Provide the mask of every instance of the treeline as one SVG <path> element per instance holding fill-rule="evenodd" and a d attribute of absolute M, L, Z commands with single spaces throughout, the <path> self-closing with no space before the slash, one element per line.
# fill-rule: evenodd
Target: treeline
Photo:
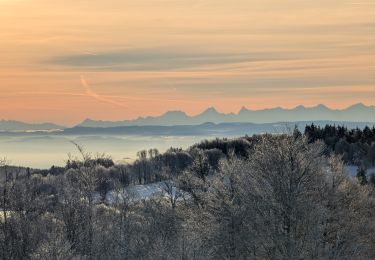
<path fill-rule="evenodd" d="M 342 160 L 337 156 L 327 154 L 327 147 L 321 142 L 314 142 L 310 137 L 295 133 L 288 135 L 261 135 L 231 140 L 227 139 L 218 139 L 197 144 L 186 150 L 172 149 L 162 154 L 155 150 L 138 152 L 138 160 L 131 164 L 117 165 L 108 157 L 93 158 L 80 147 L 81 159 L 69 159 L 65 168 L 54 167 L 47 171 L 39 171 L 10 167 L 3 161 L 0 190 L 0 259 L 328 259 L 375 259 L 375 211 L 375 192 L 373 186 L 360 184 L 357 180 L 348 178 Z M 156 182 L 166 180 L 164 185 L 165 195 L 140 201 L 124 192 L 123 186 Z M 116 193 L 110 201 L 106 199 L 109 191 Z"/>
<path fill-rule="evenodd" d="M 315 126 L 314 124 L 306 126 L 304 134 L 308 137 L 309 142 L 315 142 L 318 140 L 322 140 L 326 145 L 329 152 L 333 152 L 341 156 L 345 163 L 367 168 L 375 166 L 375 127 L 366 127 L 363 129 L 358 128 L 354 129 L 349 129 L 344 126 L 327 125 L 324 127 Z"/>
<path fill-rule="evenodd" d="M 255 146 L 259 143 L 263 136 L 261 135 L 254 135 L 234 139 L 222 138 L 218 138 L 211 140 L 205 140 L 192 146 L 186 150 L 179 148 L 171 148 L 162 154 L 156 149 L 144 150 L 137 152 L 137 158 L 134 162 L 127 164 L 115 164 L 110 157 L 103 155 L 90 159 L 90 164 L 103 166 L 102 183 L 98 185 L 98 189 L 113 189 L 114 183 L 119 182 L 124 186 L 140 184 L 147 184 L 166 180 L 164 172 L 169 171 L 177 176 L 187 169 L 196 158 L 198 156 L 206 156 L 211 168 L 216 170 L 221 159 L 226 158 L 232 153 L 241 158 L 250 158 Z M 326 145 L 325 153 L 328 155 L 334 154 L 342 156 L 343 161 L 347 164 L 360 166 L 361 170 L 375 166 L 375 128 L 353 129 L 349 129 L 343 126 L 335 126 L 327 125 L 323 127 L 316 126 L 313 124 L 306 126 L 304 133 L 299 132 L 297 128 L 291 134 L 296 137 L 306 137 L 309 143 L 313 143 L 317 141 L 323 141 Z M 69 169 L 77 169 L 82 166 L 82 161 L 70 157 L 65 167 L 52 167 L 48 170 L 37 171 L 44 176 L 62 174 Z"/>

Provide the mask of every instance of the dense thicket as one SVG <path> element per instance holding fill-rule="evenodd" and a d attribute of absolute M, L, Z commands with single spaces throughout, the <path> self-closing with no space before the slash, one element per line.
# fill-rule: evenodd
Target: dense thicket
<path fill-rule="evenodd" d="M 323 142 L 311 136 L 294 133 L 290 135 L 262 135 L 231 140 L 226 139 L 202 142 L 185 151 L 181 149 L 171 149 L 161 155 L 157 150 L 141 151 L 133 164 L 116 165 L 108 158 L 93 158 L 78 147 L 83 157 L 79 160 L 70 158 L 65 168 L 54 167 L 47 171 L 26 170 L 8 166 L 3 162 L 0 191 L 0 241 L 1 259 L 258 259 L 375 259 L 375 191 L 372 185 L 362 185 L 355 179 L 348 178 L 339 156 L 329 155 Z M 164 181 L 165 195 L 142 200 L 125 193 L 123 187 Z"/>

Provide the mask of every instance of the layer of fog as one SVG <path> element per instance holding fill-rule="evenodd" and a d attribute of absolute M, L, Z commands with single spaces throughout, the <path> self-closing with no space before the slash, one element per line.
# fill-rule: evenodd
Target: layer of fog
<path fill-rule="evenodd" d="M 92 135 L 76 136 L 54 135 L 31 135 L 24 134 L 20 135 L 0 135 L 0 158 L 6 158 L 12 165 L 36 168 L 48 168 L 53 165 L 60 166 L 64 165 L 70 154 L 78 157 L 78 153 L 72 141 L 82 145 L 86 150 L 94 155 L 104 153 L 111 156 L 115 162 L 129 162 L 136 159 L 136 153 L 141 150 L 155 148 L 162 152 L 166 151 L 169 147 L 177 147 L 186 148 L 208 137 L 202 136 L 136 136 Z"/>

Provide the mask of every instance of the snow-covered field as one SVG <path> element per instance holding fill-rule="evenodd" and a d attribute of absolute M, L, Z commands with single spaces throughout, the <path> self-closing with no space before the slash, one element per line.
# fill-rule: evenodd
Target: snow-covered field
<path fill-rule="evenodd" d="M 175 188 L 174 184 L 170 181 L 162 181 L 162 182 L 140 185 L 134 185 L 126 187 L 118 192 L 114 190 L 107 193 L 105 200 L 107 203 L 112 204 L 116 202 L 123 202 L 125 197 L 129 202 L 138 202 L 143 200 L 147 200 L 160 197 L 170 198 L 171 196 L 177 199 L 182 199 L 182 193 Z M 358 166 L 351 165 L 344 167 L 348 175 L 353 178 L 356 176 L 357 172 Z M 367 169 L 367 175 L 369 176 L 375 173 L 375 167 Z M 99 202 L 101 199 L 99 194 L 95 194 L 95 201 Z"/>

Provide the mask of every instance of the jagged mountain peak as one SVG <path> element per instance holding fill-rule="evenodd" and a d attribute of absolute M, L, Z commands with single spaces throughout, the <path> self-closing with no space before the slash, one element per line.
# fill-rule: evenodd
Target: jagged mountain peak
<path fill-rule="evenodd" d="M 210 118 L 211 117 L 223 116 L 226 114 L 223 114 L 217 111 L 218 110 L 214 107 L 210 107 L 208 108 L 201 113 L 195 116 L 195 117 L 202 118 L 207 118 L 208 122 Z"/>
<path fill-rule="evenodd" d="M 347 109 L 363 109 L 368 108 L 367 106 L 360 102 L 358 103 L 357 103 L 353 105 L 348 107 Z"/>
<path fill-rule="evenodd" d="M 219 113 L 215 107 L 211 107 L 207 108 L 204 112 L 203 110 L 202 114 L 207 114 L 212 113 L 219 114 Z"/>
<path fill-rule="evenodd" d="M 238 113 L 239 114 L 241 114 L 249 112 L 249 110 L 244 106 L 242 106 Z"/>
<path fill-rule="evenodd" d="M 136 125 L 193 125 L 202 124 L 207 122 L 220 123 L 232 123 L 236 122 L 257 123 L 278 122 L 282 121 L 287 122 L 326 120 L 337 121 L 366 122 L 375 122 L 374 106 L 367 106 L 361 103 L 358 103 L 346 109 L 331 109 L 323 104 L 319 104 L 311 107 L 307 107 L 302 105 L 289 109 L 278 107 L 259 110 L 250 110 L 243 106 L 238 113 L 229 113 L 229 114 L 218 112 L 215 107 L 210 107 L 199 114 L 192 116 L 187 115 L 185 112 L 179 110 L 169 111 L 159 116 L 141 117 L 135 120 L 127 120 L 114 122 L 106 121 L 95 121 L 87 118 L 81 125 L 93 127 L 97 126 L 102 127 Z"/>

